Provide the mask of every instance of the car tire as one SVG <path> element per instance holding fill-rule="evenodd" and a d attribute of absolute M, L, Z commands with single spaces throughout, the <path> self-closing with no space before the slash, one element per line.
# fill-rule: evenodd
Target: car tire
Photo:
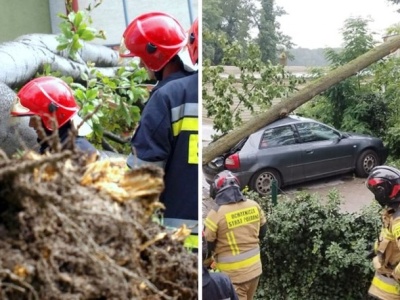
<path fill-rule="evenodd" d="M 278 190 L 281 186 L 282 182 L 280 174 L 275 170 L 271 169 L 264 169 L 255 173 L 252 178 L 250 182 L 250 189 L 256 192 L 262 196 L 268 195 L 271 193 L 272 185 L 272 180 L 276 180 Z"/>
<path fill-rule="evenodd" d="M 356 163 L 355 172 L 356 176 L 364 178 L 367 177 L 370 172 L 375 166 L 379 165 L 379 160 L 378 156 L 375 151 L 371 150 L 366 150 L 361 153 L 357 159 Z"/>

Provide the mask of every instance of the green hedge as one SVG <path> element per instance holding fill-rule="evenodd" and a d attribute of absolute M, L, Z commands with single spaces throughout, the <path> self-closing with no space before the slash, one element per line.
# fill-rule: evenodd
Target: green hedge
<path fill-rule="evenodd" d="M 336 190 L 332 190 L 326 199 L 319 199 L 312 195 L 300 192 L 295 199 L 281 198 L 274 207 L 267 198 L 258 199 L 266 212 L 268 224 L 268 232 L 261 244 L 261 255 L 263 266 L 263 272 L 257 293 L 257 299 L 292 299 L 296 300 L 351 299 L 368 299 L 367 293 L 373 274 L 371 259 L 367 257 L 380 230 L 380 207 L 374 203 L 359 213 L 351 213 L 343 212 L 340 208 L 341 199 Z"/>

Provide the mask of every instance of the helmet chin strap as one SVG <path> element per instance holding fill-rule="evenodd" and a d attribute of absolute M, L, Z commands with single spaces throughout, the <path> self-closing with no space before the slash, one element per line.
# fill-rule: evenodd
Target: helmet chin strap
<path fill-rule="evenodd" d="M 389 208 L 396 209 L 399 207 L 400 203 L 400 196 L 397 196 L 396 198 L 390 201 L 387 205 Z"/>
<path fill-rule="evenodd" d="M 164 75 L 166 77 L 170 76 L 173 73 L 180 71 L 184 71 L 184 65 L 182 61 L 178 55 L 175 55 L 163 68 L 158 71 L 154 71 L 154 75 L 157 81 L 158 80 L 159 81 L 164 79 Z"/>
<path fill-rule="evenodd" d="M 157 81 L 161 81 L 163 78 L 163 72 L 165 67 L 164 66 L 161 70 L 157 71 L 154 72 L 154 75 Z"/>

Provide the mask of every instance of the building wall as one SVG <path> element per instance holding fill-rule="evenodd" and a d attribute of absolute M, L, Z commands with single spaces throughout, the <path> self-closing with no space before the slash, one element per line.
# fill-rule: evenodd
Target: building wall
<path fill-rule="evenodd" d="M 102 4 L 93 10 L 91 14 L 93 22 L 92 27 L 105 32 L 107 40 L 94 40 L 93 43 L 108 45 L 119 45 L 124 31 L 127 25 L 137 16 L 143 13 L 151 11 L 161 11 L 169 13 L 175 17 L 182 25 L 185 29 L 189 29 L 191 24 L 190 11 L 194 20 L 198 14 L 198 0 L 147 0 L 143 1 L 121 0 L 103 0 Z M 64 0 L 50 0 L 51 20 L 52 28 L 55 33 L 59 33 L 58 24 L 60 20 L 57 16 L 57 12 L 61 12 L 64 7 Z M 93 4 L 94 0 L 78 0 L 79 9 L 84 10 L 89 4 Z M 126 12 L 124 9 L 124 2 L 126 5 Z M 191 4 L 191 10 L 188 9 Z"/>
<path fill-rule="evenodd" d="M 123 33 L 126 27 L 134 18 L 140 14 L 151 11 L 164 11 L 176 17 L 185 29 L 189 29 L 191 23 L 198 15 L 198 0 L 148 0 L 144 1 L 118 0 L 103 0 L 103 3 L 92 11 L 91 16 L 93 20 L 92 27 L 105 32 L 107 39 L 103 40 L 97 39 L 92 42 L 107 45 L 119 45 Z M 58 25 L 61 20 L 57 15 L 59 13 L 65 13 L 65 0 L 0 0 L 1 9 L 0 10 L 0 42 L 11 41 L 20 36 L 31 33 L 60 33 Z M 96 1 L 93 0 L 78 0 L 79 10 L 83 10 Z M 124 2 L 126 5 L 126 11 L 124 8 Z"/>
<path fill-rule="evenodd" d="M 51 33 L 52 29 L 50 19 L 49 0 L 0 0 L 0 42 L 4 42 L 13 40 L 19 36 L 30 33 Z"/>

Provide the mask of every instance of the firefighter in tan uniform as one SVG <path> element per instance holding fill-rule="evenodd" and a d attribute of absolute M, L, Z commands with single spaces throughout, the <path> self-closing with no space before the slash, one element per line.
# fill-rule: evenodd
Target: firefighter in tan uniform
<path fill-rule="evenodd" d="M 235 290 L 240 300 L 250 300 L 254 297 L 262 270 L 262 266 L 260 258 L 260 250 L 259 241 L 266 235 L 266 219 L 264 213 L 257 202 L 250 200 L 244 198 L 240 190 L 238 179 L 229 171 L 224 171 L 216 175 L 213 183 L 210 188 L 210 195 L 215 200 L 215 204 L 206 217 L 204 233 L 209 246 L 209 250 L 213 252 L 216 265 L 218 270 L 227 274 L 230 278 L 235 288 Z"/>
<path fill-rule="evenodd" d="M 373 259 L 373 265 L 375 269 L 375 274 L 368 292 L 372 296 L 377 299 L 388 300 L 400 300 L 400 211 L 399 207 L 400 203 L 400 170 L 386 166 L 378 166 L 371 171 L 366 184 L 368 188 L 375 196 L 375 198 L 383 208 L 382 213 L 382 227 L 379 238 L 375 243 L 375 256 Z"/>

